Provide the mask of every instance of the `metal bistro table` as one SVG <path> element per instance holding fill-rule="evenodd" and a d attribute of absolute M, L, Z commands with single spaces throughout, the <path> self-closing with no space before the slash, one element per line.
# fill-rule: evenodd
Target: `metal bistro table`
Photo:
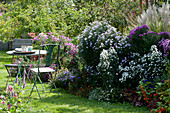
<path fill-rule="evenodd" d="M 42 55 L 46 55 L 47 53 L 47 51 L 45 50 L 33 50 L 29 52 L 24 52 L 13 50 L 9 51 L 7 51 L 6 54 L 11 55 L 13 55 L 13 60 L 14 58 L 14 56 L 21 56 L 22 58 L 23 61 L 23 56 L 29 56 Z M 19 76 L 20 78 L 20 84 L 19 82 L 20 86 L 21 89 L 21 78 L 22 74 L 21 74 L 22 60 L 21 63 L 17 65 L 18 67 L 18 72 L 15 80 L 13 84 L 14 85 L 18 78 Z M 25 72 L 25 67 L 24 70 Z M 25 81 L 25 78 L 24 79 Z"/>

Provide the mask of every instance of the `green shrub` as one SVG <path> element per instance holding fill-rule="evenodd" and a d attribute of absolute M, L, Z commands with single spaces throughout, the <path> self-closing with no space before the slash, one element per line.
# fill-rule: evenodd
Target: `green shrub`
<path fill-rule="evenodd" d="M 85 30 L 78 36 L 78 38 L 80 42 L 79 47 L 79 51 L 80 55 L 84 60 L 87 65 L 91 67 L 95 70 L 97 65 L 98 65 L 101 51 L 104 49 L 109 49 L 110 46 L 114 46 L 113 45 L 115 42 L 115 38 L 118 37 L 119 37 L 120 33 L 115 30 L 117 29 L 113 27 L 106 22 L 100 22 L 96 21 L 92 23 L 91 22 L 90 26 L 87 26 Z"/>
<path fill-rule="evenodd" d="M 112 88 L 109 90 L 104 90 L 100 88 L 96 88 L 92 90 L 91 91 L 89 94 L 89 99 L 92 99 L 100 101 L 111 102 L 119 102 L 120 101 L 122 96 L 121 95 L 122 90 L 118 88 Z"/>
<path fill-rule="evenodd" d="M 129 0 L 128 2 L 122 1 L 113 1 L 109 0 L 105 1 L 82 1 L 54 0 L 44 0 L 28 1 L 24 0 L 26 1 L 16 0 L 18 1 L 12 1 L 11 4 L 0 4 L 1 10 L 3 13 L 1 17 L 0 15 L 0 40 L 5 41 L 11 40 L 14 38 L 19 38 L 23 37 L 28 38 L 28 33 L 32 32 L 37 33 L 44 32 L 51 32 L 58 33 L 63 35 L 68 36 L 73 38 L 77 36 L 84 30 L 86 25 L 89 25 L 90 22 L 94 22 L 95 20 L 102 21 L 108 21 L 109 24 L 113 25 L 117 28 L 122 32 L 127 27 L 127 23 L 126 22 L 125 17 L 122 13 L 126 12 L 125 14 L 129 12 L 131 9 L 136 10 L 138 10 L 138 2 L 133 2 L 132 4 Z"/>

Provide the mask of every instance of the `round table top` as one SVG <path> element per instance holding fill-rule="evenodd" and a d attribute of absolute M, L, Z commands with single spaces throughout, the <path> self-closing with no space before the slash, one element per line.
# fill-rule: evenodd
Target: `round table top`
<path fill-rule="evenodd" d="M 33 50 L 30 52 L 18 52 L 18 53 L 14 50 L 10 50 L 12 51 L 7 51 L 6 54 L 11 55 L 24 56 L 28 56 L 39 55 L 39 50 Z M 44 55 L 48 53 L 47 52 L 46 50 L 40 50 L 40 55 Z"/>

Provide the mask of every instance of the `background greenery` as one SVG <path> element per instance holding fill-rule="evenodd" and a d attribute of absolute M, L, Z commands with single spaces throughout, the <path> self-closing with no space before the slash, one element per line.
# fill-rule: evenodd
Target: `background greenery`
<path fill-rule="evenodd" d="M 4 41 L 8 41 L 13 39 L 14 38 L 22 38 L 20 37 L 28 38 L 28 33 L 31 32 L 37 33 L 44 32 L 53 32 L 58 33 L 62 35 L 68 36 L 72 38 L 76 37 L 83 29 L 84 31 L 85 26 L 92 22 L 96 20 L 100 21 L 104 20 L 109 22 L 108 23 L 117 28 L 122 32 L 127 28 L 128 24 L 127 20 L 126 22 L 126 17 L 127 19 L 129 13 L 135 13 L 137 16 L 139 13 L 138 2 L 123 1 L 115 0 L 114 1 L 110 0 L 103 0 L 99 1 L 93 0 L 81 0 L 83 1 L 75 0 L 38 0 L 34 1 L 28 0 L 18 0 L 14 2 L 11 2 L 11 4 L 5 4 L 1 3 L 0 6 L 0 10 L 3 14 L 0 18 L 1 22 L 0 23 L 0 40 Z"/>

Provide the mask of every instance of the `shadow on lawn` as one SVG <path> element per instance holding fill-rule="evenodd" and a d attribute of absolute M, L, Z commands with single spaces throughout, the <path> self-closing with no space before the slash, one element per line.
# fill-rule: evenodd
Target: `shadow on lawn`
<path fill-rule="evenodd" d="M 38 101 L 45 103 L 43 102 L 48 103 L 54 104 L 60 107 L 56 107 L 56 111 L 72 112 L 82 112 L 88 110 L 90 107 L 90 109 L 94 109 L 95 108 L 90 105 L 86 103 L 88 103 L 85 98 L 79 97 L 75 97 L 74 95 L 70 96 L 72 94 L 67 95 L 69 94 L 63 94 L 65 95 L 61 95 L 61 97 L 58 97 L 58 95 L 53 95 L 48 97 L 44 97 Z M 90 101 L 89 99 L 88 101 Z"/>

